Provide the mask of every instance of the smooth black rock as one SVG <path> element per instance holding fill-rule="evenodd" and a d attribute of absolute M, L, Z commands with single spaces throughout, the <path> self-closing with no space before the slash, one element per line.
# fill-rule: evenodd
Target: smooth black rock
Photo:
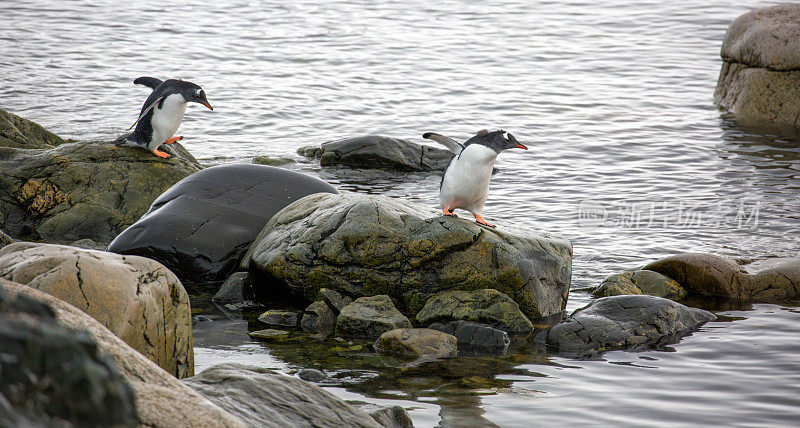
<path fill-rule="evenodd" d="M 506 350 L 510 342 L 509 336 L 506 332 L 487 325 L 467 321 L 459 320 L 446 323 L 432 323 L 428 328 L 440 331 L 455 336 L 458 342 L 458 350 L 460 356 L 487 354 L 503 354 Z"/>
<path fill-rule="evenodd" d="M 155 200 L 145 215 L 114 239 L 107 250 L 121 254 L 135 254 L 159 261 L 175 273 L 191 293 L 199 286 L 221 282 L 231 273 L 253 240 L 272 216 L 291 203 L 305 196 L 320 192 L 339 193 L 334 187 L 322 180 L 280 168 L 248 164 L 214 166 L 193 174 L 177 183 Z"/>
<path fill-rule="evenodd" d="M 21 294 L 12 299 L 0 288 L 0 426 L 99 426 L 132 427 L 138 424 L 132 391 L 110 359 L 100 354 L 95 341 L 88 332 L 72 330 L 59 324 L 49 306 Z"/>

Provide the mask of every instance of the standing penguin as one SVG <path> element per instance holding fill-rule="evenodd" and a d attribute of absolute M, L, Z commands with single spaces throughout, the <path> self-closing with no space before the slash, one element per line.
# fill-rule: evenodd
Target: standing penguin
<path fill-rule="evenodd" d="M 171 144 L 182 139 L 182 136 L 173 137 L 180 125 L 188 102 L 195 102 L 205 105 L 208 109 L 213 110 L 206 98 L 205 93 L 201 87 L 191 82 L 172 79 L 164 81 L 151 77 L 139 77 L 132 83 L 147 86 L 154 89 L 143 105 L 137 121 L 130 127 L 136 126 L 134 132 L 127 137 L 126 141 L 146 148 L 157 156 L 164 158 L 171 157 L 168 153 L 158 150 L 160 144 Z"/>
<path fill-rule="evenodd" d="M 501 130 L 490 132 L 486 130 L 481 130 L 462 145 L 449 137 L 430 132 L 423 134 L 423 138 L 435 141 L 445 146 L 455 154 L 447 165 L 440 184 L 440 203 L 445 216 L 455 216 L 453 209 L 460 208 L 468 211 L 473 214 L 477 223 L 490 227 L 496 227 L 483 219 L 481 213 L 488 195 L 488 188 L 497 155 L 504 150 L 514 148 L 528 149 L 524 145 L 520 144 L 513 135 L 509 133 L 504 138 L 505 131 Z"/>

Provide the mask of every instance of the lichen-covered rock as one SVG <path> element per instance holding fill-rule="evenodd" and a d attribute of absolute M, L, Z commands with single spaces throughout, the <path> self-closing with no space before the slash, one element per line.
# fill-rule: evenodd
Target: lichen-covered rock
<path fill-rule="evenodd" d="M 0 277 L 24 284 L 59 298 L 86 312 L 135 349 L 175 376 L 180 377 L 192 376 L 194 368 L 192 332 L 189 299 L 179 280 L 168 270 L 157 262 L 137 256 L 121 256 L 116 254 L 59 245 L 18 242 L 0 249 Z"/>
<path fill-rule="evenodd" d="M 674 300 L 680 300 L 687 296 L 687 292 L 676 281 L 672 279 L 653 271 L 645 270 L 635 270 L 611 275 L 605 278 L 599 287 L 592 292 L 593 297 L 604 297 L 617 295 L 638 294 L 644 294 L 667 298 Z"/>
<path fill-rule="evenodd" d="M 342 309 L 353 301 L 351 297 L 343 296 L 334 290 L 326 288 L 321 288 L 318 294 L 317 299 L 323 301 L 332 309 L 338 314 Z"/>
<path fill-rule="evenodd" d="M 493 288 L 513 297 L 525 314 L 533 319 L 560 313 L 565 309 L 571 274 L 572 248 L 567 240 L 550 235 L 516 228 L 501 224 L 495 229 L 483 228 L 472 221 L 442 216 L 430 209 L 395 199 L 357 194 L 317 194 L 300 199 L 275 215 L 256 239 L 242 262 L 242 268 L 266 273 L 284 282 L 290 290 L 312 302 L 321 288 L 326 287 L 354 297 L 386 294 L 396 299 L 411 312 L 419 310 L 430 297 L 445 290 Z"/>
<path fill-rule="evenodd" d="M 707 295 L 727 298 L 739 301 L 774 303 L 785 303 L 800 299 L 800 257 L 768 259 L 742 266 L 732 259 L 708 254 L 696 253 L 684 253 L 662 259 L 647 265 L 643 268 L 660 273 L 676 281 L 691 294 Z"/>
<path fill-rule="evenodd" d="M 169 159 L 161 159 L 142 149 L 118 146 L 113 143 L 66 143 L 51 134 L 40 132 L 38 125 L 17 117 L 16 129 L 8 130 L 8 115 L 0 109 L 0 134 L 15 133 L 14 141 L 21 141 L 21 145 L 6 144 L 0 148 L 0 222 L 10 236 L 20 239 L 44 240 L 50 242 L 68 243 L 77 239 L 89 238 L 101 242 L 108 242 L 142 215 L 155 198 L 175 183 L 202 167 L 178 142 L 165 149 L 175 154 Z"/>
<path fill-rule="evenodd" d="M 591 355 L 610 350 L 622 349 L 627 350 L 640 350 L 672 343 L 695 330 L 701 325 L 717 318 L 711 313 L 700 309 L 688 307 L 668 299 L 646 295 L 626 295 L 601 298 L 574 312 L 564 321 L 537 335 L 537 340 L 545 343 L 557 352 L 582 355 Z"/>
<path fill-rule="evenodd" d="M 330 335 L 334 330 L 336 322 L 336 313 L 323 301 L 316 301 L 307 307 L 301 321 L 301 326 L 304 331 L 314 334 L 318 334 L 324 336 Z"/>
<path fill-rule="evenodd" d="M 203 396 L 184 384 L 128 345 L 93 318 L 66 302 L 30 287 L 0 278 L 0 288 L 10 296 L 24 295 L 48 305 L 53 311 L 59 324 L 74 330 L 83 330 L 89 333 L 96 343 L 100 353 L 109 356 L 133 390 L 135 406 L 139 425 L 148 427 L 205 426 L 240 428 L 246 427 L 243 422 L 211 402 Z"/>
<path fill-rule="evenodd" d="M 273 215 L 294 201 L 317 192 L 339 193 L 334 187 L 320 179 L 284 169 L 260 165 L 232 164 L 208 168 L 183 179 L 157 198 L 144 216 L 114 239 L 108 248 L 111 252 L 144 256 L 161 262 L 176 274 L 193 294 L 199 286 L 216 285 L 233 271 L 254 239 Z"/>
<path fill-rule="evenodd" d="M 439 294 L 429 299 L 416 316 L 417 321 L 423 325 L 427 325 L 431 323 L 463 320 L 486 324 L 509 333 L 531 333 L 534 328 L 530 320 L 521 312 L 518 304 L 505 294 L 493 289 L 482 289 L 473 291 L 454 290 Z"/>
<path fill-rule="evenodd" d="M 44 303 L 23 295 L 11 297 L 0 283 L 0 386 L 0 426 L 101 426 L 134 427 L 138 421 L 135 410 L 133 392 L 110 359 L 100 353 L 94 340 L 87 332 L 69 329 L 59 324 L 52 309 Z"/>
<path fill-rule="evenodd" d="M 288 332 L 284 330 L 270 329 L 263 329 L 249 332 L 248 335 L 253 338 L 260 339 L 270 340 L 283 338 L 288 336 Z"/>
<path fill-rule="evenodd" d="M 374 135 L 370 135 L 323 143 L 318 151 L 313 148 L 304 148 L 298 151 L 301 155 L 313 158 L 319 158 L 321 166 L 342 165 L 364 168 L 393 169 L 407 171 L 419 171 L 444 170 L 453 155 L 451 151 L 425 145 L 420 145 L 407 140 Z"/>
<path fill-rule="evenodd" d="M 299 313 L 294 311 L 278 310 L 268 310 L 259 315 L 258 320 L 266 324 L 290 327 L 294 327 L 298 325 Z"/>
<path fill-rule="evenodd" d="M 510 338 L 506 332 L 487 325 L 467 321 L 459 320 L 446 323 L 433 323 L 428 328 L 440 331 L 455 336 L 458 342 L 458 351 L 460 356 L 488 354 L 504 354 L 510 343 Z"/>
<path fill-rule="evenodd" d="M 48 148 L 67 143 L 66 141 L 35 123 L 16 115 L 0 109 L 0 147 L 11 148 L 40 149 Z"/>
<path fill-rule="evenodd" d="M 437 358 L 445 358 L 457 355 L 457 339 L 452 335 L 436 330 L 424 328 L 401 328 L 388 331 L 380 335 L 374 345 L 375 349 L 382 354 L 394 355 L 402 357 L 415 359 L 423 356 L 429 356 Z"/>
<path fill-rule="evenodd" d="M 377 428 L 382 426 L 378 422 L 365 413 L 355 408 L 332 394 L 313 384 L 294 377 L 286 376 L 271 370 L 237 364 L 220 364 L 205 370 L 184 382 L 224 409 L 240 418 L 249 426 L 256 427 L 364 427 Z"/>
<path fill-rule="evenodd" d="M 757 120 L 796 125 L 800 123 L 800 4 L 787 3 L 754 10 L 739 17 L 729 27 L 722 45 L 721 53 L 723 63 L 714 96 L 720 105 L 738 116 Z"/>
<path fill-rule="evenodd" d="M 336 327 L 336 334 L 345 337 L 359 337 L 374 338 L 379 336 L 384 332 L 398 328 L 411 328 L 412 326 L 409 320 L 397 310 L 389 297 L 385 295 L 358 298 L 342 309 L 337 318 Z"/>

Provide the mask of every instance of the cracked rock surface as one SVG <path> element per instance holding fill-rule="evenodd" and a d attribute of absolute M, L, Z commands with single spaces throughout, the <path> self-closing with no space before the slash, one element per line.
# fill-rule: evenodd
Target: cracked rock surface
<path fill-rule="evenodd" d="M 741 265 L 729 258 L 701 253 L 684 253 L 662 259 L 646 265 L 643 269 L 654 271 L 671 278 L 676 281 L 691 294 L 695 294 L 722 297 L 740 301 L 768 303 L 785 303 L 800 300 L 800 257 L 786 258 L 773 258 L 745 265 Z"/>
<path fill-rule="evenodd" d="M 320 288 L 328 288 L 352 297 L 387 294 L 411 312 L 417 312 L 434 294 L 453 289 L 474 290 L 488 288 L 497 289 L 512 298 L 530 319 L 561 313 L 566 305 L 571 273 L 572 247 L 569 241 L 552 235 L 511 227 L 501 223 L 497 229 L 484 228 L 468 220 L 441 216 L 434 210 L 400 200 L 377 196 L 348 193 L 339 195 L 318 194 L 305 197 L 290 205 L 273 217 L 255 240 L 242 261 L 242 268 L 269 274 L 285 283 L 291 291 L 310 302 L 314 300 Z"/>
<path fill-rule="evenodd" d="M 723 63 L 714 96 L 717 103 L 737 116 L 756 120 L 795 125 L 800 124 L 800 4 L 781 4 L 751 11 L 739 17 L 729 26 L 721 50 Z"/>
<path fill-rule="evenodd" d="M 291 203 L 305 196 L 318 192 L 339 193 L 334 187 L 319 179 L 279 168 L 259 165 L 235 164 L 207 168 L 182 180 L 157 198 L 144 216 L 114 239 L 108 247 L 111 252 L 144 256 L 161 262 L 176 274 L 194 294 L 194 286 L 215 285 L 224 280 L 235 268 L 253 240 L 272 216 Z"/>
<path fill-rule="evenodd" d="M 111 253 L 59 245 L 18 242 L 0 249 L 0 277 L 26 285 L 54 296 L 80 309 L 98 321 L 132 347 L 176 377 L 192 376 L 194 368 L 192 329 L 188 295 L 176 276 L 156 261 L 134 256 L 123 256 Z"/>
<path fill-rule="evenodd" d="M 610 350 L 641 350 L 677 342 L 680 338 L 696 330 L 699 326 L 716 318 L 713 314 L 704 310 L 688 307 L 668 299 L 646 295 L 625 295 L 601 298 L 574 312 L 564 321 L 537 335 L 537 341 L 543 341 L 550 347 L 559 352 L 587 356 Z"/>
<path fill-rule="evenodd" d="M 519 310 L 519 305 L 506 295 L 494 289 L 484 289 L 472 291 L 455 290 L 442 293 L 430 298 L 416 317 L 417 321 L 424 325 L 436 322 L 443 322 L 461 320 L 487 324 L 490 326 L 509 333 L 529 333 L 534 330 L 533 323 Z"/>
<path fill-rule="evenodd" d="M 375 135 L 369 135 L 325 143 L 318 149 L 314 148 L 303 148 L 298 152 L 306 157 L 319 157 L 321 166 L 338 165 L 343 165 L 362 168 L 385 169 L 390 169 L 406 171 L 443 171 L 453 155 L 450 151 L 435 147 L 417 144 L 407 140 Z"/>
<path fill-rule="evenodd" d="M 65 243 L 80 239 L 89 238 L 99 242 L 108 242 L 142 215 L 156 197 L 178 181 L 202 168 L 198 162 L 178 143 L 163 147 L 174 155 L 166 161 L 140 148 L 118 146 L 111 142 L 66 142 L 32 122 L 0 110 L 0 221 L 6 233 L 15 238 Z"/>

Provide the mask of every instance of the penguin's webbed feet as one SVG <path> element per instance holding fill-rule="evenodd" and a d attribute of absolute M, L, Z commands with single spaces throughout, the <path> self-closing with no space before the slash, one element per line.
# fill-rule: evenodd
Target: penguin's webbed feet
<path fill-rule="evenodd" d="M 457 217 L 457 215 L 451 210 L 449 210 L 443 209 L 443 215 L 446 216 Z"/>
<path fill-rule="evenodd" d="M 496 226 L 484 220 L 482 216 L 478 214 L 474 214 L 475 220 L 478 224 L 493 228 L 496 228 Z"/>
<path fill-rule="evenodd" d="M 157 149 L 154 149 L 152 152 L 157 156 L 165 159 L 171 157 L 171 155 L 165 152 L 161 151 Z"/>
<path fill-rule="evenodd" d="M 185 137 L 182 136 L 177 136 L 179 137 L 173 137 L 163 142 L 162 144 L 171 144 L 181 140 Z"/>

